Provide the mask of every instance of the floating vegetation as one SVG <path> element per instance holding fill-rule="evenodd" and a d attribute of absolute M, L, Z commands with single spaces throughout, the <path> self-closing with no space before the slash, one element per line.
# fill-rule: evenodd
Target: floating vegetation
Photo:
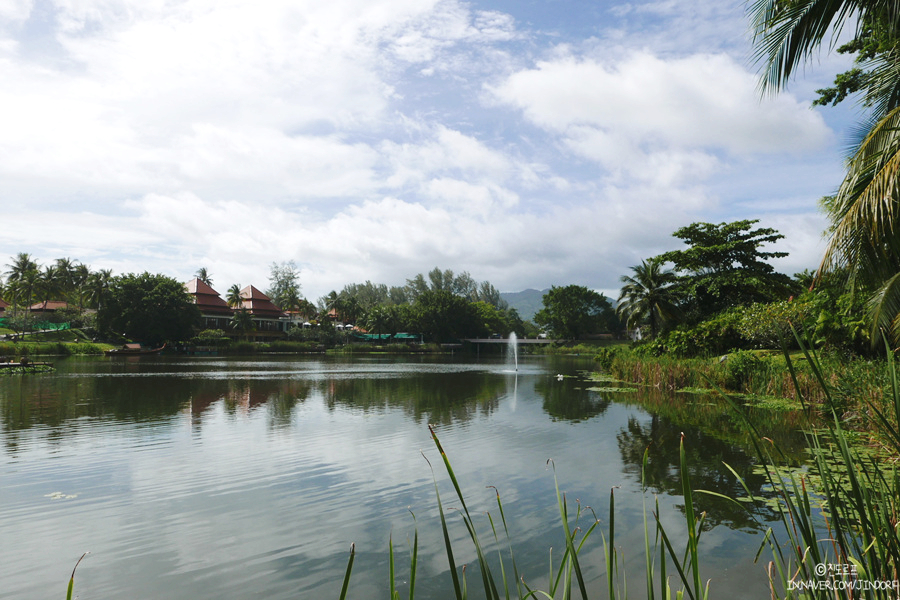
<path fill-rule="evenodd" d="M 26 364 L 28 365 L 9 366 L 0 368 L 0 376 L 5 375 L 14 375 L 29 374 L 54 372 L 55 368 L 51 365 L 47 364 Z"/>
<path fill-rule="evenodd" d="M 72 499 L 77 498 L 77 494 L 66 494 L 62 492 L 57 491 L 50 494 L 43 495 L 44 497 L 49 498 L 56 500 L 65 499 Z"/>
<path fill-rule="evenodd" d="M 638 389 L 634 387 L 587 387 L 587 391 L 599 392 L 614 393 L 633 393 L 638 391 Z"/>

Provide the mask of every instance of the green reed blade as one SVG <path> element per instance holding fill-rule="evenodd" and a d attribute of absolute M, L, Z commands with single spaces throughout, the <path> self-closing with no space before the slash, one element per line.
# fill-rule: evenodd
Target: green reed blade
<path fill-rule="evenodd" d="M 699 568 L 698 541 L 698 533 L 699 525 L 696 520 L 693 503 L 693 494 L 690 482 L 686 452 L 684 446 L 684 436 L 682 433 L 680 444 L 680 465 L 682 480 L 682 491 L 684 496 L 685 506 L 685 515 L 688 527 L 688 548 L 690 552 L 691 566 L 693 572 L 694 588 L 695 593 L 692 596 L 696 598 L 700 597 L 700 591 L 702 586 Z"/>
<path fill-rule="evenodd" d="M 661 538 L 672 559 L 674 565 L 684 586 L 684 590 L 678 592 L 677 596 L 681 598 L 682 591 L 686 591 L 692 600 L 696 600 L 690 586 L 690 581 L 686 575 L 672 545 L 671 544 L 659 518 L 658 512 L 653 514 L 656 520 Z"/>
<path fill-rule="evenodd" d="M 341 600 L 345 600 L 347 593 L 353 564 L 355 555 L 355 543 L 351 543 L 350 555 L 341 591 L 339 598 Z"/>
<path fill-rule="evenodd" d="M 610 600 L 616 598 L 614 593 L 616 577 L 616 569 L 614 568 L 615 556 L 615 547 L 614 543 L 615 533 L 615 514 L 614 507 L 615 503 L 614 492 L 615 488 L 611 488 L 610 492 L 609 511 L 609 540 L 610 552 L 607 553 L 607 575 L 609 590 L 609 596 Z"/>
<path fill-rule="evenodd" d="M 75 572 L 80 563 L 90 552 L 84 552 L 78 560 L 72 572 L 67 588 L 67 593 L 66 600 L 72 600 L 74 584 L 74 580 Z"/>
<path fill-rule="evenodd" d="M 522 597 L 522 592 L 519 573 L 513 550 L 508 527 L 499 493 L 496 487 L 491 486 L 495 491 L 497 504 L 507 541 L 508 548 L 513 570 L 513 576 L 516 582 L 517 596 Z"/>
<path fill-rule="evenodd" d="M 492 575 L 472 520 L 466 505 L 464 497 L 452 467 L 432 425 L 428 425 L 433 440 L 441 456 L 448 474 L 462 506 L 463 521 L 474 544 L 479 562 L 479 566 L 486 597 L 493 600 L 499 600 L 499 594 Z M 449 545 L 449 536 L 446 536 L 447 541 Z M 434 481 L 436 489 L 438 484 Z"/>
<path fill-rule="evenodd" d="M 567 553 L 571 562 L 571 566 L 574 570 L 578 582 L 582 597 L 584 599 L 588 598 L 585 584 L 575 548 L 573 535 L 570 529 L 568 521 L 568 515 L 566 507 L 565 497 L 560 491 L 554 463 L 551 459 L 548 463 L 552 465 L 553 469 L 555 486 L 560 513 L 562 520 L 566 543 Z"/>
<path fill-rule="evenodd" d="M 399 597 L 395 584 L 395 573 L 394 556 L 392 538 L 392 533 L 389 536 L 389 589 L 390 587 L 389 597 L 393 600 L 397 600 Z"/>
<path fill-rule="evenodd" d="M 641 477 L 641 484 L 645 550 L 645 571 L 647 590 L 647 600 L 655 600 L 653 581 L 653 557 L 650 550 L 649 531 L 647 515 L 646 498 L 646 492 L 647 488 L 646 479 L 646 473 L 649 462 L 649 445 L 645 450 L 642 458 Z"/>
<path fill-rule="evenodd" d="M 456 565 L 454 558 L 443 506 L 441 500 L 434 470 L 430 462 L 424 454 L 422 454 L 431 469 L 440 517 L 445 544 L 445 548 L 447 552 L 449 566 L 455 594 L 457 600 L 462 600 L 464 596 L 461 588 Z"/>
<path fill-rule="evenodd" d="M 414 531 L 414 539 L 411 551 L 410 568 L 410 581 L 409 600 L 414 600 L 417 565 L 418 541 L 418 537 L 417 524 Z M 416 522 L 415 514 L 410 510 L 412 516 L 415 524 Z"/>

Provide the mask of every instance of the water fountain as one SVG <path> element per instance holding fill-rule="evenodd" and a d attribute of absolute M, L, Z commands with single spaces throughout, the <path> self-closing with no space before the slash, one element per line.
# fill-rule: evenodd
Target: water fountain
<path fill-rule="evenodd" d="M 511 362 L 516 372 L 518 371 L 518 342 L 516 333 L 512 332 L 509 336 L 508 340 L 507 357 L 508 362 Z"/>

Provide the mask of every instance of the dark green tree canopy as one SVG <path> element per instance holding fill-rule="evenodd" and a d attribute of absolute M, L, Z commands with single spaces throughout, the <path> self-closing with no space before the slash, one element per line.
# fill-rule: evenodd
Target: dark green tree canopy
<path fill-rule="evenodd" d="M 446 290 L 426 290 L 420 294 L 412 308 L 414 321 L 417 328 L 428 339 L 435 342 L 445 342 L 480 333 L 482 327 L 476 307 L 466 299 Z"/>
<path fill-rule="evenodd" d="M 788 253 L 760 251 L 760 247 L 783 238 L 776 230 L 769 228 L 752 228 L 759 220 L 743 220 L 729 223 L 712 224 L 699 222 L 677 230 L 673 236 L 685 241 L 689 248 L 665 253 L 659 256 L 661 260 L 674 263 L 675 269 L 681 276 L 681 292 L 700 319 L 734 306 L 785 299 L 797 290 L 795 283 L 786 275 L 775 271 L 765 260 L 783 257 Z"/>
<path fill-rule="evenodd" d="M 200 324 L 200 312 L 187 293 L 183 284 L 167 276 L 145 272 L 139 275 L 129 274 L 115 277 L 110 282 L 105 305 L 98 311 L 98 325 L 103 331 L 118 334 L 146 344 L 157 345 L 167 341 L 176 341 L 191 338 L 193 326 Z"/>
<path fill-rule="evenodd" d="M 570 285 L 563 287 L 553 286 L 543 297 L 543 308 L 536 313 L 535 322 L 539 325 L 548 328 L 553 336 L 574 341 L 584 335 L 598 332 L 609 329 L 612 322 L 617 321 L 611 305 L 604 295 L 582 286 Z"/>

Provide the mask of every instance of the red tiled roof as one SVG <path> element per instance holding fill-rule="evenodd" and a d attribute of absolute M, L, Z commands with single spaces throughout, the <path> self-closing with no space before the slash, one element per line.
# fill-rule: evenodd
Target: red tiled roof
<path fill-rule="evenodd" d="M 286 316 L 271 300 L 270 298 L 251 285 L 244 288 L 239 292 L 243 300 L 243 308 L 248 310 L 252 315 L 260 317 L 280 318 Z"/>
<path fill-rule="evenodd" d="M 185 284 L 185 288 L 189 294 L 193 297 L 195 303 L 202 313 L 211 314 L 209 313 L 218 314 L 229 315 L 233 314 L 233 310 L 220 296 L 213 288 L 197 278 L 196 278 Z"/>
<path fill-rule="evenodd" d="M 10 306 L 8 302 L 7 302 L 1 298 L 0 299 L 0 311 L 4 310 Z"/>
<path fill-rule="evenodd" d="M 64 301 L 48 300 L 49 301 L 39 302 L 34 304 L 29 307 L 29 311 L 53 311 L 67 308 L 68 304 Z"/>

